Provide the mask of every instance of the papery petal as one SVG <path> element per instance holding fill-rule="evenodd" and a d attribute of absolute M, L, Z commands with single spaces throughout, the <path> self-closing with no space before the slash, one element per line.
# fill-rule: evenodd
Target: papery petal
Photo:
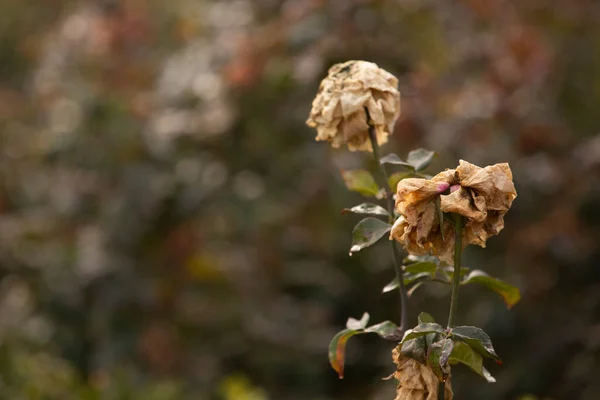
<path fill-rule="evenodd" d="M 517 194 L 512 179 L 512 173 L 507 163 L 497 164 L 483 168 L 478 167 L 460 159 L 460 164 L 457 170 L 460 180 L 461 186 L 471 188 L 479 195 L 484 197 L 486 201 L 486 206 L 488 210 L 492 210 L 507 211 L 510 207 Z"/>
<path fill-rule="evenodd" d="M 486 202 L 483 196 L 474 196 L 471 190 L 461 187 L 459 189 L 447 195 L 441 195 L 441 208 L 443 212 L 450 213 L 457 213 L 469 219 L 472 219 L 478 221 L 484 221 L 487 215 L 486 208 Z"/>
<path fill-rule="evenodd" d="M 436 210 L 435 202 L 431 201 L 426 203 L 427 204 L 424 210 L 421 214 L 418 220 L 416 228 L 417 239 L 417 243 L 420 245 L 426 242 L 434 226 L 434 222 L 437 223 L 438 216 Z"/>
<path fill-rule="evenodd" d="M 402 355 L 397 347 L 392 352 L 393 361 L 398 366 L 394 376 L 398 382 L 396 396 L 396 400 L 437 400 L 438 396 L 439 380 L 429 366 L 422 364 L 415 360 Z M 449 377 L 444 384 L 444 398 L 447 400 L 453 400 L 453 395 L 451 381 Z"/>
<path fill-rule="evenodd" d="M 350 61 L 330 67 L 328 76 L 321 82 L 318 93 L 313 101 L 310 116 L 306 122 L 310 127 L 317 128 L 317 140 L 330 141 L 333 147 L 338 147 L 345 142 L 351 151 L 372 151 L 372 146 L 369 135 L 369 125 L 373 126 L 379 145 L 387 142 L 388 136 L 392 134 L 395 122 L 400 113 L 400 94 L 397 88 L 397 79 L 392 75 L 375 64 L 364 61 Z M 366 106 L 370 119 L 367 120 Z"/>
<path fill-rule="evenodd" d="M 431 199 L 436 195 L 445 191 L 449 186 L 448 182 L 428 180 L 417 178 L 408 178 L 402 180 L 398 183 L 396 205 L 399 213 L 403 214 L 403 210 L 410 206 L 422 201 Z"/>

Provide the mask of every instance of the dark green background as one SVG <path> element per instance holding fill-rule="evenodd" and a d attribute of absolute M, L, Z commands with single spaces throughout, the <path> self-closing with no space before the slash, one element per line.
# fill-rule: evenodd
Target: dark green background
<path fill-rule="evenodd" d="M 373 322 L 398 318 L 395 294 L 378 294 L 393 275 L 387 245 L 382 243 L 349 258 L 350 232 L 359 217 L 339 214 L 341 209 L 362 202 L 360 195 L 346 191 L 338 170 L 373 166 L 367 154 L 354 154 L 312 141 L 316 133 L 304 125 L 319 82 L 331 64 L 350 59 L 370 60 L 399 77 L 403 114 L 385 151 L 404 155 L 415 147 L 428 147 L 440 153 L 429 172 L 456 166 L 460 157 L 481 166 L 506 161 L 511 164 L 518 193 L 502 234 L 489 240 L 487 249 L 467 248 L 464 263 L 504 279 L 522 289 L 523 300 L 509 312 L 498 295 L 473 286 L 461 291 L 459 323 L 482 326 L 491 336 L 504 363 L 487 365 L 499 382 L 491 385 L 463 368 L 452 372 L 457 399 L 514 399 L 530 394 L 540 399 L 598 399 L 600 358 L 600 135 L 600 4 L 592 1 L 459 1 L 277 0 L 249 1 L 133 0 L 111 1 L 3 1 L 0 10 L 0 398 L 4 399 L 185 399 L 264 400 L 393 399 L 394 382 L 380 380 L 393 371 L 390 353 L 393 343 L 365 335 L 350 339 L 345 380 L 339 381 L 327 361 L 327 343 L 348 317 L 370 312 Z M 415 292 L 410 307 L 413 325 L 419 311 L 428 311 L 441 322 L 447 318 L 449 291 L 433 284 Z"/>

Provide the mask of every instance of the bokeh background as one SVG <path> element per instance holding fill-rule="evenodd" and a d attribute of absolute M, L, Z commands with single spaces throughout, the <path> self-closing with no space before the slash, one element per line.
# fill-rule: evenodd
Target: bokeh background
<path fill-rule="evenodd" d="M 340 381 L 327 363 L 327 343 L 348 317 L 370 312 L 373 322 L 398 318 L 396 293 L 379 294 L 393 275 L 387 244 L 381 243 L 349 258 L 350 232 L 359 217 L 339 214 L 341 209 L 364 201 L 359 194 L 346 191 L 338 170 L 373 166 L 367 154 L 354 154 L 312 141 L 316 133 L 304 125 L 319 82 L 331 64 L 350 59 L 370 60 L 398 76 L 403 97 L 401 118 L 385 151 L 403 155 L 419 146 L 439 152 L 430 172 L 456 166 L 460 157 L 480 165 L 510 161 L 519 195 L 506 219 L 506 229 L 484 249 L 467 248 L 465 262 L 520 287 L 523 300 L 509 311 L 497 295 L 471 285 L 461 292 L 459 323 L 482 326 L 490 335 L 505 363 L 488 366 L 499 382 L 491 385 L 462 367 L 452 372 L 458 399 L 600 399 L 600 77 L 600 3 L 590 0 L 555 1 L 317 0 L 108 0 L 4 0 L 0 8 L 0 399 L 281 400 L 394 399 L 394 382 L 381 380 L 394 370 L 389 353 L 394 344 L 368 335 L 350 339 L 345 379 Z M 419 311 L 427 311 L 445 322 L 450 290 L 426 285 L 411 297 L 410 318 L 414 325 Z"/>

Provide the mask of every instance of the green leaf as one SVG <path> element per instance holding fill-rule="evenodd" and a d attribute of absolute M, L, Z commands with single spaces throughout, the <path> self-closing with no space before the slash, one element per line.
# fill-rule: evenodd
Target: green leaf
<path fill-rule="evenodd" d="M 386 209 L 378 205 L 369 203 L 364 203 L 350 208 L 346 208 L 342 210 L 342 214 L 349 213 L 361 214 L 376 215 L 384 216 L 389 217 L 389 214 Z"/>
<path fill-rule="evenodd" d="M 432 161 L 432 160 L 436 153 L 422 148 L 411 151 L 408 155 L 407 160 L 409 164 L 413 166 L 416 171 L 421 171 L 428 167 Z"/>
<path fill-rule="evenodd" d="M 432 333 L 440 333 L 444 332 L 444 328 L 440 325 L 436 323 L 421 323 L 414 328 L 406 331 L 402 339 L 402 342 Z"/>
<path fill-rule="evenodd" d="M 426 365 L 427 349 L 427 344 L 425 336 L 421 336 L 410 340 L 408 340 L 401 345 L 401 353 L 405 356 L 416 360 Z"/>
<path fill-rule="evenodd" d="M 450 372 L 450 369 L 448 365 L 448 361 L 454 345 L 452 339 L 446 338 L 432 344 L 428 352 L 428 356 L 427 358 L 428 364 L 440 381 L 445 382 Z"/>
<path fill-rule="evenodd" d="M 431 314 L 425 312 L 421 312 L 418 317 L 418 320 L 419 324 L 426 323 L 435 323 L 434 317 L 430 315 Z"/>
<path fill-rule="evenodd" d="M 431 369 L 437 377 L 440 382 L 445 382 L 446 376 L 440 365 L 440 359 L 442 350 L 440 342 L 435 342 L 429 349 L 427 355 L 427 364 Z"/>
<path fill-rule="evenodd" d="M 350 251 L 350 255 L 374 244 L 391 229 L 392 226 L 378 219 L 371 217 L 367 217 L 359 222 L 355 227 L 353 231 L 353 242 Z"/>
<path fill-rule="evenodd" d="M 437 264 L 433 262 L 429 262 L 425 261 L 426 262 L 418 262 L 405 266 L 404 269 L 406 273 L 412 273 L 414 274 L 419 273 L 426 272 L 432 275 L 434 275 L 436 271 L 437 267 Z"/>
<path fill-rule="evenodd" d="M 452 282 L 454 273 L 454 267 L 452 266 L 443 266 L 439 268 L 440 272 L 451 282 Z M 470 270 L 470 268 L 466 267 L 461 267 L 460 270 L 460 274 L 461 278 L 467 275 Z"/>
<path fill-rule="evenodd" d="M 380 159 L 380 164 L 385 164 L 385 163 L 397 165 L 403 165 L 401 166 L 407 167 L 412 170 L 414 170 L 414 166 L 412 163 L 404 161 L 397 156 L 396 154 L 392 153 L 390 153 Z"/>
<path fill-rule="evenodd" d="M 396 172 L 389 176 L 388 181 L 390 187 L 392 192 L 394 193 L 397 191 L 397 187 L 398 183 L 402 180 L 413 176 L 413 172 L 411 171 L 409 172 Z"/>
<path fill-rule="evenodd" d="M 349 190 L 358 192 L 365 196 L 370 197 L 377 197 L 379 190 L 379 188 L 372 175 L 368 171 L 364 170 L 351 170 L 347 171 L 343 170 L 341 171 L 344 182 Z"/>
<path fill-rule="evenodd" d="M 490 383 L 497 382 L 483 366 L 482 356 L 471 348 L 467 343 L 460 341 L 456 341 L 454 344 L 454 348 L 450 356 L 449 361 L 450 365 L 460 363 L 465 364 L 475 372 L 484 378 Z"/>
<path fill-rule="evenodd" d="M 345 351 L 345 347 L 348 339 L 355 335 L 363 333 L 362 330 L 353 330 L 347 329 L 337 333 L 331 341 L 329 345 L 328 355 L 330 363 L 333 369 L 337 372 L 340 379 L 342 379 L 344 373 Z"/>
<path fill-rule="evenodd" d="M 439 360 L 439 364 L 443 371 L 447 374 L 449 373 L 448 362 L 450 356 L 453 350 L 454 346 L 454 341 L 450 338 L 446 338 L 443 342 L 441 349 L 441 354 Z"/>
<path fill-rule="evenodd" d="M 395 324 L 390 321 L 385 321 L 377 324 L 370 327 L 364 328 L 369 318 L 369 313 L 364 313 L 360 321 L 349 317 L 347 324 L 348 328 L 339 332 L 334 336 L 329 345 L 328 354 L 329 360 L 332 367 L 338 374 L 339 378 L 342 379 L 344 373 L 345 351 L 347 341 L 353 336 L 366 333 L 376 333 L 381 337 L 390 340 L 399 341 L 401 337 L 399 329 Z M 352 329 L 350 326 L 364 326 L 361 328 Z"/>
<path fill-rule="evenodd" d="M 494 350 L 490 337 L 480 328 L 472 326 L 460 326 L 458 327 L 452 328 L 450 334 L 463 340 L 469 344 L 473 349 L 483 356 L 492 358 L 499 362 L 500 362 L 500 358 Z"/>
<path fill-rule="evenodd" d="M 411 285 L 417 281 L 422 280 L 432 279 L 434 276 L 437 268 L 437 264 L 429 261 L 425 261 L 421 262 L 416 262 L 412 264 L 405 266 L 404 267 L 405 272 L 403 281 L 405 286 Z M 382 293 L 386 293 L 396 289 L 399 286 L 397 278 L 395 278 L 383 288 Z"/>
<path fill-rule="evenodd" d="M 467 284 L 476 283 L 481 284 L 501 295 L 505 303 L 509 309 L 511 308 L 520 300 L 521 296 L 519 289 L 511 285 L 496 278 L 490 276 L 486 273 L 480 270 L 474 270 L 466 276 L 460 284 Z"/>
<path fill-rule="evenodd" d="M 370 316 L 366 311 L 363 315 L 360 320 L 358 320 L 354 318 L 348 318 L 346 325 L 346 328 L 350 330 L 358 330 L 363 329 L 367 326 Z"/>
<path fill-rule="evenodd" d="M 372 326 L 365 329 L 365 332 L 370 333 L 376 333 L 381 337 L 385 339 L 398 341 L 401 340 L 402 336 L 397 325 L 390 321 L 385 321 L 378 324 Z"/>
<path fill-rule="evenodd" d="M 406 263 L 427 262 L 430 262 L 439 265 L 439 261 L 436 257 L 427 255 L 409 255 L 403 259 L 403 262 Z"/>
<path fill-rule="evenodd" d="M 430 273 L 426 272 L 420 272 L 422 273 L 412 274 L 404 274 L 404 282 L 405 286 L 408 286 L 414 283 L 419 281 L 432 279 L 432 275 Z"/>
<path fill-rule="evenodd" d="M 427 261 L 418 261 L 404 267 L 404 285 L 408 286 L 420 280 L 432 279 L 435 275 L 437 267 L 437 264 L 429 260 Z M 395 278 L 383 288 L 382 293 L 386 293 L 396 289 L 398 286 L 398 282 L 397 278 Z"/>
<path fill-rule="evenodd" d="M 405 286 L 408 286 L 416 282 L 431 279 L 433 278 L 433 274 L 426 272 L 423 272 L 414 274 L 410 273 L 405 273 L 403 280 Z M 382 293 L 387 293 L 394 290 L 399 286 L 397 277 L 396 277 L 391 281 L 382 289 Z"/>
<path fill-rule="evenodd" d="M 382 289 L 382 293 L 387 293 L 394 290 L 399 286 L 397 277 L 395 278 L 390 282 Z"/>
<path fill-rule="evenodd" d="M 409 290 L 408 288 L 407 295 L 409 297 L 411 297 L 418 288 L 423 285 L 424 281 L 422 281 L 415 283 Z"/>

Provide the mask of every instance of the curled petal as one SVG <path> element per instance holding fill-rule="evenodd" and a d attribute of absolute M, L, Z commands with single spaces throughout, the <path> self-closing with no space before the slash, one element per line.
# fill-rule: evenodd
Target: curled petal
<path fill-rule="evenodd" d="M 441 222 L 436 207 L 436 197 L 439 196 L 440 210 L 445 213 L 453 213 L 461 215 L 465 218 L 463 233 L 463 247 L 469 244 L 474 244 L 484 247 L 488 238 L 499 233 L 504 227 L 504 217 L 516 195 L 512 179 L 512 175 L 508 164 L 498 164 L 482 168 L 461 160 L 458 169 L 443 171 L 429 180 L 412 178 L 400 181 L 397 188 L 396 211 L 403 216 L 402 222 L 395 225 L 390 237 L 399 241 L 410 254 L 418 255 L 431 254 L 450 264 L 453 264 L 454 225 L 446 220 Z"/>
<path fill-rule="evenodd" d="M 448 183 L 448 187 L 459 183 L 458 177 L 457 173 L 455 169 L 447 169 L 443 171 L 434 176 L 431 180 L 435 182 L 443 182 Z"/>
<path fill-rule="evenodd" d="M 396 396 L 396 400 L 434 400 L 438 399 L 439 380 L 429 366 L 422 364 L 411 358 L 403 356 L 397 348 L 392 351 L 393 361 L 397 365 L 397 369 L 394 375 L 398 382 Z M 450 379 L 447 379 L 444 386 L 444 398 L 447 400 L 453 400 L 453 394 Z"/>
<path fill-rule="evenodd" d="M 510 207 L 517 194 L 512 179 L 512 173 L 507 163 L 497 164 L 481 168 L 460 159 L 460 165 L 456 169 L 459 177 L 461 186 L 473 189 L 478 195 L 485 197 L 486 203 L 487 210 L 507 211 Z"/>
<path fill-rule="evenodd" d="M 441 195 L 441 208 L 443 212 L 450 213 L 456 213 L 473 220 L 480 222 L 484 220 L 487 215 L 486 202 L 483 196 L 475 196 L 470 190 L 463 187 L 461 187 L 448 195 Z"/>
<path fill-rule="evenodd" d="M 375 64 L 364 61 L 350 61 L 330 67 L 328 76 L 321 82 L 318 93 L 313 102 L 310 116 L 306 122 L 309 126 L 317 129 L 316 141 L 330 141 L 333 147 L 339 147 L 345 143 L 351 151 L 373 151 L 369 136 L 369 125 L 373 126 L 379 145 L 387 142 L 389 135 L 393 132 L 394 124 L 400 113 L 400 94 L 397 88 L 397 79 L 392 75 Z M 369 120 L 365 108 L 368 112 Z"/>
<path fill-rule="evenodd" d="M 434 202 L 428 202 L 426 206 L 417 223 L 416 230 L 417 238 L 417 242 L 420 246 L 427 241 L 430 234 L 434 226 L 434 223 L 438 223 L 437 218 L 436 207 Z"/>
<path fill-rule="evenodd" d="M 431 200 L 434 196 L 443 192 L 450 186 L 447 182 L 436 181 L 417 178 L 409 178 L 401 180 L 397 187 L 397 195 L 396 206 L 400 214 L 404 214 L 408 208 L 415 206 L 420 202 L 427 200 Z"/>

